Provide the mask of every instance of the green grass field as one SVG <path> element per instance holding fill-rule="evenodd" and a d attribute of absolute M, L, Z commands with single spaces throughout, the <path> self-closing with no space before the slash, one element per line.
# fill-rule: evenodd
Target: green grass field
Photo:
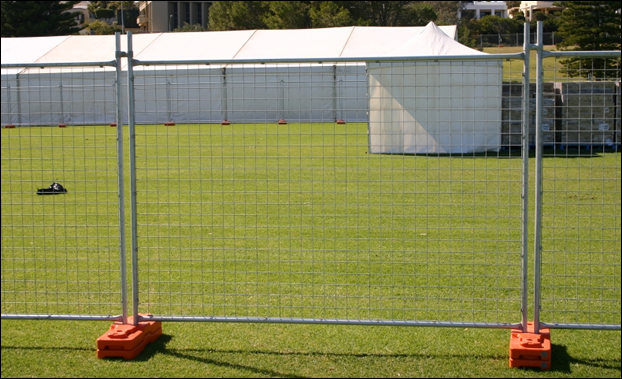
<path fill-rule="evenodd" d="M 141 311 L 164 316 L 191 316 L 370 319 L 506 323 L 520 321 L 520 292 L 521 158 L 508 152 L 454 156 L 415 156 L 368 154 L 365 124 L 230 125 L 138 126 L 136 139 L 139 266 Z M 109 322 L 2 320 L 2 377 L 62 377 L 203 376 L 220 377 L 620 377 L 620 332 L 553 330 L 553 370 L 508 369 L 509 331 L 471 328 L 438 328 L 220 323 L 163 323 L 164 335 L 133 362 L 95 357 L 95 339 L 107 330 Z M 96 127 L 2 129 L 2 313 L 50 314 L 119 314 L 118 224 L 115 128 Z M 544 321 L 619 323 L 620 309 L 620 152 L 583 153 L 567 151 L 546 158 L 544 251 L 548 251 L 543 309 Z M 66 195 L 37 196 L 34 191 L 56 179 L 70 189 Z M 534 159 L 529 162 L 533 189 Z M 533 242 L 533 222 L 528 228 Z"/>

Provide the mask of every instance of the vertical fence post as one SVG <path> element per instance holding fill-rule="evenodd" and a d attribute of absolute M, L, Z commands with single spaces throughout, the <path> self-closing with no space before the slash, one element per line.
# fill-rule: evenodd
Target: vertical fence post
<path fill-rule="evenodd" d="M 539 333 L 540 313 L 540 294 L 541 250 L 542 214 L 542 198 L 543 194 L 542 185 L 542 108 L 543 86 L 543 37 L 542 35 L 543 25 L 542 21 L 537 21 L 537 40 L 536 51 L 537 55 L 536 68 L 536 120 L 535 131 L 536 138 L 535 191 L 534 250 L 534 333 Z"/>
<path fill-rule="evenodd" d="M 129 148 L 130 178 L 130 203 L 131 225 L 131 233 L 132 287 L 133 325 L 137 325 L 138 321 L 138 260 L 137 253 L 138 249 L 137 240 L 137 215 L 136 192 L 136 172 L 135 129 L 135 109 L 133 61 L 132 32 L 127 32 L 127 61 L 128 105 Z"/>
<path fill-rule="evenodd" d="M 522 134 L 521 138 L 522 146 L 522 172 L 523 176 L 522 181 L 522 211 L 521 250 L 522 263 L 521 300 L 521 316 L 522 330 L 527 332 L 528 318 L 528 255 L 529 247 L 528 234 L 529 212 L 529 201 L 528 197 L 529 189 L 529 179 L 530 115 L 530 101 L 529 97 L 530 75 L 530 54 L 529 23 L 524 23 L 524 32 L 523 51 L 524 55 L 523 68 L 523 92 L 522 105 L 523 113 Z"/>
<path fill-rule="evenodd" d="M 128 60 L 127 70 L 128 92 L 128 121 L 130 140 L 129 144 L 130 180 L 131 231 L 132 259 L 132 288 L 133 314 L 130 318 L 126 316 L 126 307 L 124 306 L 123 320 L 115 322 L 105 334 L 97 339 L 97 358 L 103 358 L 114 357 L 128 359 L 134 359 L 139 353 L 143 351 L 146 345 L 157 340 L 162 333 L 161 322 L 151 321 L 141 321 L 138 312 L 138 284 L 136 198 L 135 127 L 134 86 L 132 40 L 132 33 L 128 32 L 127 54 L 119 52 L 119 34 L 116 32 L 117 44 L 116 56 L 117 79 L 120 75 L 120 56 L 126 56 Z M 117 107 L 117 137 L 122 136 L 120 107 Z M 122 178 L 123 171 L 121 167 L 119 179 L 120 200 L 124 189 Z M 123 273 L 123 295 L 126 299 L 127 290 L 125 276 Z M 120 82 L 117 80 L 117 96 L 120 101 Z M 121 219 L 124 215 L 123 200 L 120 204 Z M 124 258 L 121 264 L 121 270 L 124 274 L 126 263 Z M 122 150 L 118 148 L 118 154 L 123 157 Z M 121 226 L 121 233 L 124 233 L 124 226 Z M 120 241 L 124 244 L 124 234 Z M 122 143 L 118 141 L 118 147 Z"/>
<path fill-rule="evenodd" d="M 123 55 L 121 51 L 120 34 L 116 31 L 115 38 L 116 77 L 115 80 L 116 89 L 115 93 L 116 105 L 116 112 L 115 119 L 117 127 L 117 163 L 119 211 L 120 264 L 122 315 L 122 323 L 127 323 L 127 287 L 126 256 L 125 225 L 124 170 L 123 159 L 124 161 L 123 146 L 122 107 L 121 90 L 121 79 L 122 75 L 121 68 L 121 58 Z"/>

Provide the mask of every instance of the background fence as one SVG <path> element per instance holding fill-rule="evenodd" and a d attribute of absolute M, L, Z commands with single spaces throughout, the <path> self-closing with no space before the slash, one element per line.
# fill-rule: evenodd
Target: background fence
<path fill-rule="evenodd" d="M 376 77 L 350 62 L 323 63 L 294 61 L 267 65 L 262 61 L 198 71 L 195 62 L 130 62 L 128 89 L 100 68 L 54 68 L 54 86 L 45 85 L 51 76 L 28 65 L 29 76 L 13 82 L 14 72 L 3 72 L 2 117 L 18 127 L 2 129 L 2 317 L 113 319 L 124 313 L 124 244 L 132 245 L 134 313 L 151 313 L 156 320 L 334 323 L 511 328 L 526 322 L 528 293 L 533 296 L 547 326 L 620 329 L 620 234 L 619 65 L 604 82 L 569 79 L 562 65 L 550 65 L 550 86 L 538 74 L 536 86 L 524 85 L 522 55 L 487 56 L 495 70 L 479 72 L 475 64 L 481 57 L 425 59 L 382 63 L 399 70 L 381 71 Z M 103 119 L 93 124 L 64 126 L 68 119 L 45 114 L 63 99 L 46 92 L 57 85 L 94 102 L 74 103 L 73 115 L 108 114 L 108 109 L 118 110 L 120 91 L 129 90 L 129 136 Z M 411 143 L 425 137 L 425 146 L 447 146 L 451 151 L 428 153 L 371 153 L 372 144 Z M 483 149 L 474 149 L 475 128 L 449 134 L 452 126 L 492 122 L 497 127 L 477 132 L 497 142 Z M 590 130 L 578 115 L 574 124 L 568 89 L 577 85 L 585 99 Z M 528 242 L 536 240 L 534 295 L 528 290 Z M 38 196 L 36 190 L 58 180 L 69 192 L 61 195 Z M 42 115 L 35 126 L 22 123 L 31 109 Z M 606 130 L 596 112 L 618 115 Z M 546 144 L 531 160 L 528 149 Z M 128 141 L 129 154 L 126 158 L 119 141 Z M 116 88 L 117 96 L 101 95 L 108 88 Z M 131 194 L 125 211 L 124 192 Z M 366 99 L 357 97 L 364 87 Z"/>
<path fill-rule="evenodd" d="M 525 41 L 523 33 L 510 33 L 508 34 L 482 34 L 474 37 L 478 48 L 493 47 L 503 46 L 507 47 L 514 46 L 523 46 Z M 542 40 L 544 45 L 555 45 L 563 41 L 561 35 L 551 32 L 549 33 L 542 33 Z M 530 41 L 535 41 L 538 33 L 530 33 Z"/>

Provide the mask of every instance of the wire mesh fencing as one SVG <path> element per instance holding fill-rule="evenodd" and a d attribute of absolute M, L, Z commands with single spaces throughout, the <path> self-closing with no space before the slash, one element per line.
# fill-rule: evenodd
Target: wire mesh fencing
<path fill-rule="evenodd" d="M 451 57 L 325 62 L 298 60 L 271 62 L 164 62 L 127 60 L 127 87 L 120 86 L 120 64 L 86 65 L 2 65 L 2 318 L 38 318 L 115 319 L 126 312 L 124 243 L 131 243 L 135 311 L 158 320 L 367 324 L 512 328 L 527 323 L 527 295 L 535 295 L 534 311 L 547 327 L 620 329 L 620 74 L 614 58 L 548 53 L 541 71 L 530 84 L 523 55 Z M 122 133 L 121 110 L 128 111 L 129 136 Z M 56 191 L 51 184 L 57 182 L 68 191 Z M 527 268 L 534 264 L 533 285 Z M 536 240 L 535 253 L 527 244 Z"/>
<path fill-rule="evenodd" d="M 159 123 L 136 124 L 136 199 L 140 312 L 152 314 L 154 319 L 282 322 L 353 323 L 509 327 L 520 322 L 522 294 L 522 204 L 523 162 L 521 152 L 506 150 L 501 137 L 502 107 L 501 96 L 504 76 L 521 78 L 522 64 L 508 65 L 505 73 L 500 61 L 484 62 L 395 62 L 377 65 L 300 63 L 228 65 L 225 69 L 210 64 L 199 70 L 181 65 L 159 65 L 142 61 L 141 79 L 135 82 L 136 102 L 152 93 L 171 93 L 172 109 L 195 109 L 211 113 L 211 119 L 199 123 L 195 117 L 167 120 L 164 106 L 152 107 L 144 116 Z M 155 79 L 166 73 L 181 83 L 174 89 Z M 194 89 L 190 83 L 215 83 L 212 95 Z"/>
<path fill-rule="evenodd" d="M 123 313 L 120 298 L 120 245 L 117 129 L 108 125 L 116 119 L 115 72 L 112 68 L 62 67 L 42 64 L 38 67 L 2 68 L 2 118 L 1 145 L 2 189 L 1 193 L 2 213 L 2 317 L 111 319 Z"/>
<path fill-rule="evenodd" d="M 544 76 L 552 78 L 553 86 L 544 89 L 555 101 L 557 116 L 554 124 L 544 130 L 542 162 L 542 195 L 541 290 L 540 309 L 542 322 L 556 327 L 577 328 L 620 328 L 621 244 L 621 228 L 620 75 L 619 56 L 595 58 L 578 53 L 574 55 L 554 56 L 544 60 Z"/>

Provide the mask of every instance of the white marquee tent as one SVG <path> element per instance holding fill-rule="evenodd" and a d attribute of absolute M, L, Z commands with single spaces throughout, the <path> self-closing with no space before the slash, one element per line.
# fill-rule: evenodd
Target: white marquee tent
<path fill-rule="evenodd" d="M 482 152 L 492 150 L 498 151 L 501 146 L 501 118 L 502 66 L 500 61 L 470 60 L 447 61 L 369 62 L 370 112 L 369 118 L 370 153 L 425 154 L 429 153 L 448 154 Z M 431 22 L 425 29 L 398 48 L 387 53 L 390 57 L 411 56 L 459 56 L 485 54 L 462 45 L 448 36 Z"/>
<path fill-rule="evenodd" d="M 223 60 L 318 59 L 318 63 L 263 64 L 155 65 L 135 67 L 136 103 L 136 119 L 137 123 L 186 122 L 220 122 L 226 119 L 232 122 L 318 121 L 331 122 L 337 119 L 370 123 L 372 152 L 398 152 L 399 138 L 403 139 L 403 146 L 417 146 L 416 151 L 441 151 L 430 147 L 429 137 L 423 149 L 420 134 L 394 135 L 396 124 L 415 125 L 414 119 L 433 134 L 430 123 L 422 124 L 421 109 L 403 100 L 408 98 L 396 92 L 400 86 L 390 87 L 383 78 L 400 78 L 405 72 L 426 68 L 428 76 L 454 66 L 446 63 L 438 64 L 436 69 L 418 63 L 389 68 L 386 63 L 365 65 L 366 59 L 383 56 L 422 55 L 422 38 L 442 38 L 443 46 L 450 51 L 434 50 L 435 54 L 453 54 L 459 45 L 454 39 L 456 26 L 426 27 L 352 27 L 296 30 L 253 30 L 218 32 L 137 34 L 132 39 L 134 58 L 140 61 Z M 2 70 L 2 125 L 107 124 L 115 120 L 115 72 L 111 67 L 84 68 L 14 68 Z M 114 36 L 76 36 L 54 37 L 2 38 L 2 63 L 38 63 L 111 61 L 115 58 Z M 471 62 L 473 80 L 465 79 L 459 84 L 445 85 L 439 82 L 436 93 L 431 81 L 425 88 L 429 96 L 448 90 L 455 94 L 453 101 L 461 101 L 461 117 L 451 111 L 451 120 L 436 125 L 437 129 L 449 125 L 455 130 L 460 121 L 464 130 L 480 131 L 488 141 L 496 138 L 491 135 L 493 128 L 498 134 L 500 115 L 494 128 L 489 124 L 500 107 L 501 80 L 497 81 L 499 107 L 486 106 L 490 114 L 480 130 L 476 118 L 467 114 L 467 96 L 456 95 L 458 90 L 467 90 L 481 70 L 487 77 L 486 86 L 475 86 L 479 97 L 489 100 L 494 86 L 490 78 L 499 67 Z M 376 109 L 390 94 L 395 97 L 391 111 Z M 362 58 L 360 63 L 332 64 L 330 58 Z M 474 145 L 487 148 L 495 144 L 477 140 Z M 126 36 L 121 37 L 121 49 L 126 51 Z M 416 152 L 410 148 L 404 148 L 403 152 Z M 396 114 L 406 115 L 402 122 Z M 369 68 L 370 79 L 368 83 L 366 68 Z M 482 106 L 477 102 L 470 110 Z M 463 62 L 460 70 L 468 70 Z M 393 70 L 388 76 L 383 73 Z"/>

